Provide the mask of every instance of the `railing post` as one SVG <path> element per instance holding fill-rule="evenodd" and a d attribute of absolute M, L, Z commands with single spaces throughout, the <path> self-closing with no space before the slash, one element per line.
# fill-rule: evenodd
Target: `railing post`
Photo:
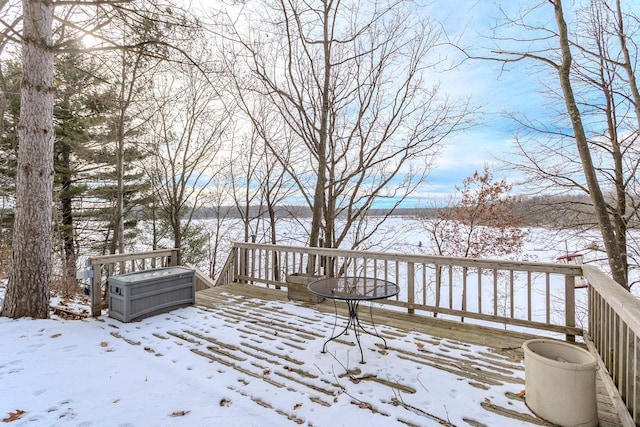
<path fill-rule="evenodd" d="M 172 267 L 178 265 L 179 248 L 172 248 L 171 250 L 171 254 L 168 261 L 168 266 Z"/>
<path fill-rule="evenodd" d="M 91 263 L 92 273 L 93 277 L 91 279 L 91 316 L 96 317 L 101 315 L 102 307 L 102 299 L 101 278 L 101 274 L 102 264 L 95 264 Z"/>
<path fill-rule="evenodd" d="M 248 255 L 249 249 L 245 247 L 241 250 L 240 255 L 240 264 L 239 269 L 241 277 L 242 276 L 247 276 L 248 274 Z M 246 283 L 246 280 L 242 279 L 244 280 L 239 281 L 242 283 Z"/>
<path fill-rule="evenodd" d="M 565 275 L 565 325 L 569 327 L 575 327 L 575 276 Z M 575 342 L 575 335 L 571 334 L 567 334 L 565 339 L 569 342 Z"/>

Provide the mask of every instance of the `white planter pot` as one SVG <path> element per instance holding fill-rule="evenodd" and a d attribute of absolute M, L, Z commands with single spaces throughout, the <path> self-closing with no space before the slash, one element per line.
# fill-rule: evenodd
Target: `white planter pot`
<path fill-rule="evenodd" d="M 525 398 L 527 406 L 538 416 L 548 421 L 565 427 L 582 426 L 596 427 L 598 423 L 595 382 L 597 360 L 591 353 L 574 345 L 559 341 L 547 339 L 535 339 L 527 341 L 523 344 L 525 359 Z"/>

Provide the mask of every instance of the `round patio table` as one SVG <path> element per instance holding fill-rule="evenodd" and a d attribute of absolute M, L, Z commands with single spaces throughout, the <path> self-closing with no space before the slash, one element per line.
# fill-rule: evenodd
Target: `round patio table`
<path fill-rule="evenodd" d="M 376 278 L 352 276 L 348 277 L 328 278 L 316 280 L 308 285 L 308 291 L 315 295 L 333 300 L 335 312 L 335 320 L 333 332 L 333 336 L 324 342 L 322 353 L 326 352 L 327 343 L 347 333 L 352 326 L 361 355 L 361 362 L 365 364 L 360 339 L 360 331 L 379 338 L 384 342 L 385 350 L 387 346 L 386 340 L 378 334 L 373 321 L 372 311 L 370 306 L 371 323 L 373 328 L 373 332 L 369 331 L 362 326 L 358 316 L 359 305 L 363 301 L 371 301 L 389 298 L 398 294 L 399 288 L 395 283 L 385 280 Z M 340 333 L 335 334 L 338 316 L 336 302 L 340 300 L 345 301 L 348 307 L 348 320 L 344 329 Z"/>

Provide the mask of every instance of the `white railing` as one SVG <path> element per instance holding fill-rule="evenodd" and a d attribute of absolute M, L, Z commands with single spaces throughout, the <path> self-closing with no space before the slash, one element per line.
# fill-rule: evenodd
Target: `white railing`
<path fill-rule="evenodd" d="M 430 312 L 435 316 L 455 316 L 461 320 L 469 319 L 496 324 L 532 328 L 566 334 L 568 341 L 583 333 L 582 328 L 576 326 L 576 291 L 575 286 L 577 277 L 583 276 L 581 266 L 549 263 L 520 262 L 357 251 L 248 243 L 235 243 L 232 255 L 233 263 L 227 263 L 224 282 L 239 281 L 286 287 L 286 276 L 294 273 L 318 276 L 336 276 L 343 275 L 376 277 L 397 283 L 401 290 L 395 299 L 382 301 L 381 304 L 403 309 L 410 313 L 418 311 Z M 233 280 L 228 279 L 233 268 Z"/>

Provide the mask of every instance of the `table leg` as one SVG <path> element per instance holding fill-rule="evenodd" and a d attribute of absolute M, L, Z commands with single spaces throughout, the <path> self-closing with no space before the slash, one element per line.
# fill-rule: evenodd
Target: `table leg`
<path fill-rule="evenodd" d="M 367 334 L 380 338 L 384 343 L 385 349 L 388 348 L 386 340 L 378 334 L 373 321 L 372 310 L 370 306 L 371 321 L 374 331 L 373 333 L 364 328 L 359 319 L 358 312 L 360 300 L 348 300 L 346 301 L 348 308 L 349 314 L 347 323 L 345 327 L 341 332 L 325 341 L 323 346 L 322 353 L 326 353 L 326 346 L 329 342 L 334 340 L 343 335 L 347 334 L 350 327 L 352 327 L 354 332 L 361 355 L 361 363 L 364 364 L 363 352 L 360 340 L 360 330 Z M 336 320 L 334 324 L 334 334 L 337 323 L 337 307 L 334 299 L 334 307 L 336 311 Z"/>

